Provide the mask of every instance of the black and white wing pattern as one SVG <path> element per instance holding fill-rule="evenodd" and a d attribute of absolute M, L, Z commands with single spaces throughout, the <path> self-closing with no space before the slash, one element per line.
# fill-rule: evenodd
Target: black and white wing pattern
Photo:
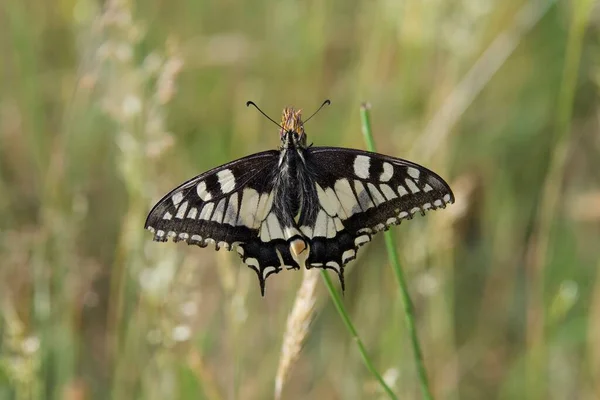
<path fill-rule="evenodd" d="M 145 228 L 153 232 L 155 241 L 166 241 L 170 238 L 174 241 L 182 241 L 204 247 L 210 244 L 215 245 L 216 249 L 236 250 L 246 264 L 257 272 L 263 295 L 265 281 L 268 275 L 278 272 L 284 267 L 297 269 L 299 267 L 290 254 L 290 249 L 284 237 L 295 234 L 289 231 L 282 232 L 283 220 L 275 213 L 273 205 L 276 193 L 277 171 L 279 152 L 274 150 L 251 155 L 210 170 L 184 183 L 167 194 L 153 208 L 146 219 Z"/>
<path fill-rule="evenodd" d="M 446 204 L 454 202 L 454 196 L 448 184 L 436 174 L 422 166 L 405 160 L 359 150 L 330 147 L 307 148 L 306 163 L 310 181 L 313 186 L 305 196 L 312 201 L 306 201 L 298 222 L 301 231 L 308 240 L 310 249 L 306 264 L 307 269 L 314 267 L 332 269 L 337 272 L 343 287 L 343 268 L 347 263 L 355 258 L 358 248 L 371 240 L 372 235 L 406 219 L 411 219 L 416 212 L 424 215 L 426 211 L 446 207 Z"/>
<path fill-rule="evenodd" d="M 328 147 L 312 147 L 308 145 L 300 110 L 286 106 L 282 115 L 279 149 L 251 155 L 213 169 L 184 183 L 169 193 L 154 206 L 147 218 L 145 227 L 152 232 L 156 241 L 183 241 L 203 247 L 212 244 L 218 249 L 236 250 L 244 262 L 257 273 L 263 296 L 267 277 L 284 269 L 315 268 L 331 269 L 337 272 L 344 290 L 344 266 L 355 258 L 359 247 L 370 241 L 372 235 L 413 216 L 454 203 L 454 197 L 448 184 L 434 172 L 408 161 L 380 154 L 351 149 Z"/>

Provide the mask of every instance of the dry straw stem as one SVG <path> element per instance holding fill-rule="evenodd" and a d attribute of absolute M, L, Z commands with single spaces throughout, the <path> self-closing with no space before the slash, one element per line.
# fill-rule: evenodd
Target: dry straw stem
<path fill-rule="evenodd" d="M 439 147 L 444 143 L 452 128 L 495 74 L 515 50 L 523 37 L 539 22 L 553 4 L 555 0 L 535 0 L 527 3 L 519 10 L 512 25 L 496 37 L 492 43 L 484 52 L 446 99 L 425 128 L 424 132 L 416 146 L 418 151 L 425 159 L 429 159 L 437 152 Z"/>
<path fill-rule="evenodd" d="M 285 382 L 293 365 L 297 360 L 305 340 L 308 335 L 311 322 L 313 318 L 316 300 L 315 292 L 319 274 L 318 269 L 304 269 L 303 279 L 297 294 L 293 308 L 288 317 L 286 330 L 284 337 L 279 365 L 276 376 L 275 385 L 275 399 L 280 399 Z"/>
<path fill-rule="evenodd" d="M 141 63 L 134 55 L 144 35 L 145 28 L 133 17 L 134 9 L 130 2 L 122 0 L 111 0 L 105 4 L 101 14 L 97 16 L 90 32 L 92 45 L 96 45 L 95 57 L 96 85 L 100 94 L 99 102 L 104 112 L 112 121 L 115 130 L 114 139 L 118 150 L 117 165 L 128 196 L 128 209 L 123 218 L 121 233 L 111 274 L 108 320 L 107 352 L 112 357 L 114 373 L 112 390 L 115 397 L 129 397 L 138 384 L 144 386 L 144 370 L 131 368 L 132 365 L 151 365 L 160 363 L 161 351 L 151 354 L 146 350 L 144 338 L 168 347 L 175 341 L 188 340 L 190 328 L 185 324 L 178 324 L 157 311 L 161 305 L 175 303 L 179 300 L 170 295 L 169 287 L 174 281 L 179 261 L 174 248 L 164 249 L 147 246 L 145 232 L 141 230 L 151 199 L 156 197 L 158 190 L 156 183 L 156 160 L 172 143 L 172 137 L 166 130 L 166 104 L 172 100 L 176 89 L 175 82 L 183 64 L 175 45 L 168 46 L 166 57 L 158 52 L 150 52 Z M 160 388 L 160 380 L 167 376 L 167 372 L 151 381 L 154 389 Z M 156 331 L 162 334 L 159 339 L 154 339 Z M 137 307 L 126 307 L 136 301 Z"/>
<path fill-rule="evenodd" d="M 203 386 L 204 394 L 207 400 L 222 400 L 223 398 L 220 393 L 214 376 L 210 369 L 205 364 L 203 360 L 203 356 L 199 351 L 197 347 L 191 347 L 187 359 L 187 364 L 195 376 L 198 382 L 202 382 Z"/>
<path fill-rule="evenodd" d="M 588 333 L 588 340 L 590 348 L 590 367 L 592 376 L 600 376 L 600 344 L 598 340 L 600 336 L 600 274 L 596 274 L 596 279 L 595 286 L 592 292 L 593 294 L 590 304 L 590 319 Z M 600 381 L 596 380 L 594 388 L 597 396 L 600 397 Z M 600 259 L 597 264 L 597 270 L 600 270 Z"/>

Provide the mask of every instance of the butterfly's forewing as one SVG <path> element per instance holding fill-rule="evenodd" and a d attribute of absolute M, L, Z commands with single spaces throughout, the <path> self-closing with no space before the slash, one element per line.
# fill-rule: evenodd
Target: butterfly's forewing
<path fill-rule="evenodd" d="M 435 173 L 421 166 L 408 161 L 374 153 L 350 149 L 325 147 L 307 149 L 306 163 L 311 180 L 314 184 L 314 191 L 307 196 L 312 199 L 309 209 L 303 211 L 298 222 L 301 230 L 310 240 L 310 252 L 306 263 L 308 268 L 315 267 L 333 269 L 338 273 L 343 284 L 343 266 L 356 257 L 356 252 L 359 247 L 371 240 L 373 234 L 406 219 L 410 219 L 414 214 L 445 207 L 449 203 L 454 202 L 454 197 L 448 184 Z"/>
<path fill-rule="evenodd" d="M 280 271 L 281 267 L 298 268 L 291 258 L 287 244 L 284 240 L 260 241 L 260 233 L 264 226 L 276 227 L 280 225 L 273 208 L 275 177 L 277 173 L 279 151 L 268 151 L 249 156 L 210 170 L 184 183 L 163 197 L 154 207 L 147 218 L 145 227 L 154 233 L 154 240 L 165 241 L 170 237 L 175 241 L 184 241 L 204 247 L 210 244 L 229 250 L 235 247 L 245 263 L 256 271 L 264 292 L 264 281 L 269 274 Z M 280 257 L 284 259 L 282 264 Z"/>

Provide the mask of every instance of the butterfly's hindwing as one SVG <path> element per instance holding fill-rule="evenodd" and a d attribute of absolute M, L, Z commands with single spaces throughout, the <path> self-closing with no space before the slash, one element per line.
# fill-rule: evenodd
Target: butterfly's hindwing
<path fill-rule="evenodd" d="M 307 262 L 307 268 L 315 267 L 332 269 L 337 272 L 343 285 L 343 266 L 355 258 L 358 248 L 371 240 L 373 234 L 412 217 L 417 212 L 423 214 L 427 211 L 445 207 L 447 203 L 452 203 L 454 198 L 449 186 L 435 173 L 419 165 L 400 159 L 358 150 L 322 147 L 308 149 L 306 156 L 306 165 L 315 189 L 308 192 L 312 199 L 304 203 L 312 205 L 313 211 L 304 213 L 299 220 L 300 229 L 310 240 L 310 252 Z"/>

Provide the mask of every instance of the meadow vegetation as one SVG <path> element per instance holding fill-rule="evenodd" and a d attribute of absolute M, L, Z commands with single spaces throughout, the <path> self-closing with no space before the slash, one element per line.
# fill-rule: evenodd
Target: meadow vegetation
<path fill-rule="evenodd" d="M 414 306 L 415 320 L 431 390 L 436 399 L 600 399 L 600 102 L 600 39 L 598 7 L 590 0 L 421 0 L 252 1 L 2 0 L 0 7 L 0 399 L 267 399 L 278 389 L 281 399 L 376 399 L 389 397 L 365 364 L 318 274 L 286 270 L 270 278 L 262 299 L 254 272 L 241 264 L 237 254 L 170 243 L 155 243 L 142 225 L 152 204 L 176 185 L 216 165 L 278 145 L 278 129 L 244 102 L 251 99 L 276 120 L 283 106 L 294 105 L 310 113 L 328 97 L 333 103 L 305 126 L 311 142 L 320 145 L 365 148 L 358 107 L 368 100 L 377 150 L 425 165 L 447 179 L 456 194 L 456 204 L 394 227 L 395 243 Z M 343 304 L 375 368 L 399 399 L 421 398 L 421 391 L 399 290 L 386 253 L 383 235 L 378 235 L 347 268 Z"/>

